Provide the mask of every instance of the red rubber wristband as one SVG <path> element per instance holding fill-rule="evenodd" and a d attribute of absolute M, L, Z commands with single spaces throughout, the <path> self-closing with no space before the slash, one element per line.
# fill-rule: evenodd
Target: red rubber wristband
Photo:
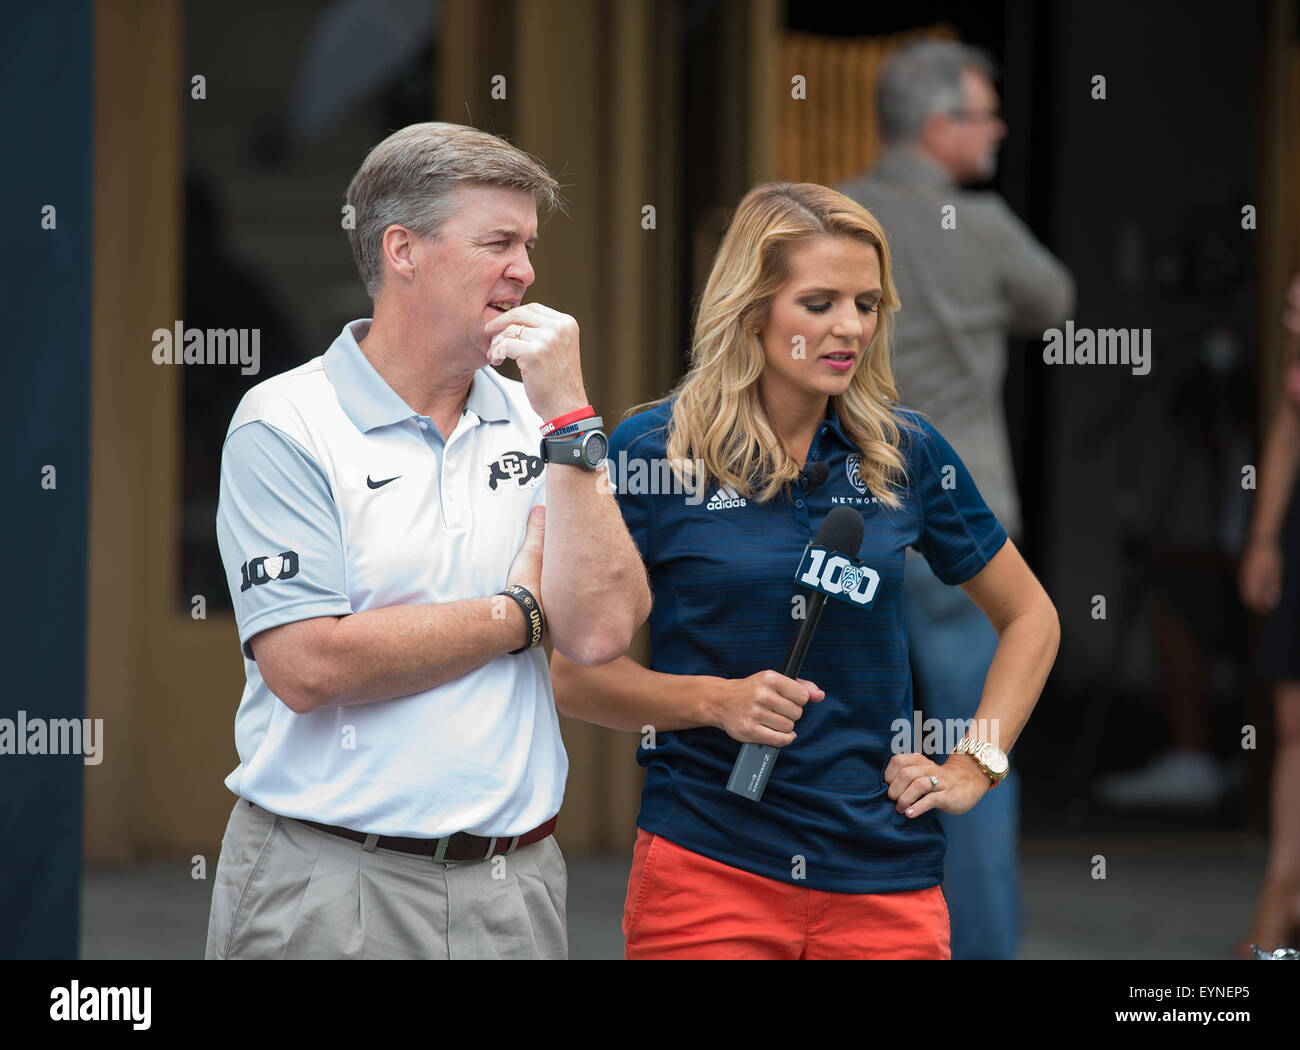
<path fill-rule="evenodd" d="M 543 424 L 540 429 L 544 436 L 549 434 L 553 431 L 595 415 L 594 407 L 589 404 L 582 408 L 557 417 Z"/>

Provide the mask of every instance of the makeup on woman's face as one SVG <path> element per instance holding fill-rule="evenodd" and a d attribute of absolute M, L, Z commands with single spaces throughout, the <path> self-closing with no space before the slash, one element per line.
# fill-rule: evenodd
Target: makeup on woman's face
<path fill-rule="evenodd" d="M 790 250 L 790 277 L 773 298 L 762 334 L 766 379 L 811 395 L 836 396 L 845 392 L 874 334 L 878 318 L 878 306 L 882 293 L 879 256 L 876 247 L 845 236 L 821 236 Z"/>

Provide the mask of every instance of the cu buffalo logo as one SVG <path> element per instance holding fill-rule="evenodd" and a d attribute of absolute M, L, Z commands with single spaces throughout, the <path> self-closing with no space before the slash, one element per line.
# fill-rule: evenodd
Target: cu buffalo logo
<path fill-rule="evenodd" d="M 491 491 L 498 491 L 499 487 L 513 480 L 519 489 L 529 488 L 541 476 L 544 464 L 540 456 L 532 455 L 517 451 L 506 453 L 488 465 L 490 475 L 488 484 Z"/>
<path fill-rule="evenodd" d="M 286 551 L 273 557 L 256 557 L 241 566 L 241 593 L 253 586 L 265 584 L 273 580 L 286 580 L 295 577 L 299 570 L 299 555 L 292 551 Z"/>

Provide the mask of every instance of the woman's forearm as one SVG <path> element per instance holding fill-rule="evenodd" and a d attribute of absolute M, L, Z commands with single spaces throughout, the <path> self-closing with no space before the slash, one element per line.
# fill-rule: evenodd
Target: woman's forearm
<path fill-rule="evenodd" d="M 557 649 L 552 656 L 551 670 L 557 710 L 562 714 L 613 729 L 640 732 L 648 724 L 661 733 L 712 725 L 712 699 L 726 680 L 712 676 L 676 675 L 652 671 L 626 656 L 599 666 L 582 666 L 566 658 Z"/>
<path fill-rule="evenodd" d="M 1000 633 L 998 645 L 989 669 L 971 735 L 992 743 L 1008 753 L 1023 730 L 1039 698 L 1056 657 L 1060 638 L 1059 620 L 1051 600 L 1045 600 L 1040 607 L 1023 612 L 1008 622 Z"/>
<path fill-rule="evenodd" d="M 1258 476 L 1259 487 L 1256 496 L 1250 531 L 1250 541 L 1270 543 L 1278 540 L 1287 508 L 1300 468 L 1300 414 L 1285 398 L 1281 398 L 1266 439 Z"/>

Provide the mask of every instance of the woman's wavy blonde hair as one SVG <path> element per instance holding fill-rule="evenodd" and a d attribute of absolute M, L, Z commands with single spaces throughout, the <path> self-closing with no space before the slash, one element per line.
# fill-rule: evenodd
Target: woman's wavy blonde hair
<path fill-rule="evenodd" d="M 667 459 L 693 473 L 702 469 L 703 477 L 695 482 L 703 492 L 713 479 L 761 502 L 772 499 L 798 478 L 803 468 L 786 449 L 771 422 L 758 383 L 766 359 L 757 331 L 765 325 L 773 298 L 790 276 L 790 249 L 820 236 L 850 237 L 878 250 L 882 290 L 875 331 L 845 393 L 832 398 L 842 429 L 861 453 L 860 479 L 880 501 L 894 510 L 902 504 L 894 489 L 905 482 L 906 463 L 899 449 L 900 428 L 911 424 L 897 415 L 897 394 L 891 362 L 893 315 L 900 305 L 892 280 L 886 232 L 870 212 L 849 198 L 820 184 L 771 182 L 751 189 L 739 204 L 720 245 L 698 307 L 689 371 L 668 398 L 636 407 L 633 413 L 676 396 L 668 431 Z"/>

